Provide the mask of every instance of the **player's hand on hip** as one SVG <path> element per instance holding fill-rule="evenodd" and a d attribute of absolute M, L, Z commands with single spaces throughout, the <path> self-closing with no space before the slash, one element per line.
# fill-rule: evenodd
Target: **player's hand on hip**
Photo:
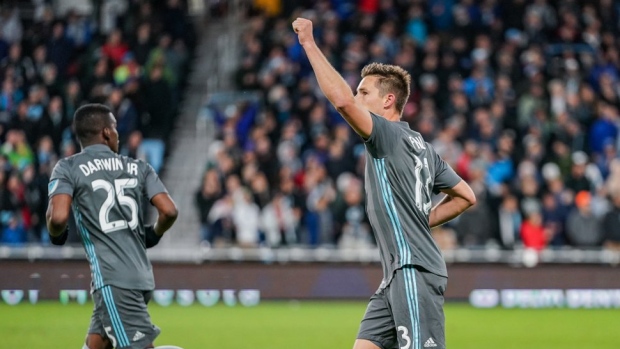
<path fill-rule="evenodd" d="M 313 28 L 312 21 L 304 18 L 298 18 L 292 23 L 292 27 L 298 36 L 299 43 L 303 46 L 306 44 L 312 43 L 314 42 L 313 33 Z"/>

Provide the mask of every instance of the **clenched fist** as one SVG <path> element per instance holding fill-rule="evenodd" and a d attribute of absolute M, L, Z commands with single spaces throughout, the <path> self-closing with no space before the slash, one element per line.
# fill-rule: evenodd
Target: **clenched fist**
<path fill-rule="evenodd" d="M 312 21 L 304 18 L 297 18 L 292 24 L 293 29 L 297 33 L 299 42 L 303 47 L 305 44 L 314 43 L 313 32 L 313 28 Z"/>

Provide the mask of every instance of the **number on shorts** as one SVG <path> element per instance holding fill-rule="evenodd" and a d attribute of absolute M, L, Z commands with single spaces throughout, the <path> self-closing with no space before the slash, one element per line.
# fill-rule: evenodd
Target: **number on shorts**
<path fill-rule="evenodd" d="M 112 347 L 116 348 L 117 344 L 116 338 L 113 336 L 112 332 L 112 328 L 108 326 L 109 327 L 104 327 L 107 337 L 109 338 L 112 344 Z"/>
<path fill-rule="evenodd" d="M 398 326 L 397 331 L 401 331 L 403 332 L 401 336 L 406 343 L 405 345 L 400 347 L 400 349 L 409 349 L 411 344 L 411 340 L 409 336 L 408 335 L 408 329 L 404 326 Z"/>
<path fill-rule="evenodd" d="M 138 183 L 136 178 L 130 178 L 128 179 L 116 179 L 113 186 L 110 182 L 100 179 L 93 181 L 92 186 L 94 191 L 99 190 L 103 190 L 107 192 L 107 197 L 100 208 L 99 215 L 99 221 L 101 228 L 104 233 L 108 233 L 119 230 L 124 229 L 128 226 L 132 229 L 136 228 L 138 224 L 138 207 L 136 202 L 132 197 L 126 196 L 124 190 L 127 189 L 135 188 Z M 128 207 L 131 213 L 131 221 L 128 222 L 124 220 L 109 221 L 109 213 L 117 201 L 121 204 L 120 205 Z M 115 200 L 116 195 L 117 200 Z"/>

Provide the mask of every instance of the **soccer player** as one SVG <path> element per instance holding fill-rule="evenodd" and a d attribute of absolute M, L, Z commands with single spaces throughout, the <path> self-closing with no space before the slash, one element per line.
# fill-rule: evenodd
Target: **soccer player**
<path fill-rule="evenodd" d="M 410 92 L 410 75 L 398 66 L 373 63 L 364 67 L 361 73 L 362 78 L 355 96 L 345 81 L 330 64 L 314 41 L 312 22 L 298 17 L 292 25 L 313 69 L 320 87 L 327 98 L 349 124 L 364 139 L 366 151 L 365 185 L 367 212 L 379 247 L 384 277 L 378 290 L 371 298 L 361 324 L 353 349 L 394 349 L 445 348 L 445 337 L 443 305 L 447 279 L 446 267 L 440 251 L 431 236 L 430 229 L 454 218 L 474 204 L 476 200 L 471 188 L 440 158 L 430 144 L 426 143 L 418 132 L 411 130 L 407 123 L 399 121 Z M 447 194 L 435 207 L 431 207 L 431 194 L 441 192 Z"/>
<path fill-rule="evenodd" d="M 175 221 L 178 213 L 176 206 L 152 167 L 147 163 L 117 154 L 119 145 L 116 121 L 109 108 L 100 104 L 88 104 L 79 108 L 74 115 L 74 129 L 82 148 L 80 153 L 59 161 L 54 169 L 49 182 L 49 205 L 46 217 L 48 229 L 54 244 L 62 244 L 66 238 L 69 215 L 72 207 L 78 231 L 89 262 L 92 276 L 91 291 L 95 305 L 84 349 L 134 348 L 138 349 L 153 348 L 153 342 L 160 332 L 159 328 L 151 323 L 147 308 L 154 286 L 153 270 L 146 254 L 146 248 L 154 246 Z M 144 195 L 158 211 L 158 218 L 153 226 L 145 226 L 142 219 Z"/>

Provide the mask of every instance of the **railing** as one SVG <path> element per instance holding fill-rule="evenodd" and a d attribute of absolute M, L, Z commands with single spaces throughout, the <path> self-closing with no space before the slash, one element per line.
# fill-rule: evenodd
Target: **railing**
<path fill-rule="evenodd" d="M 148 251 L 148 255 L 151 260 L 156 262 L 189 263 L 226 262 L 295 263 L 313 262 L 324 263 L 338 263 L 342 262 L 357 263 L 376 263 L 380 262 L 378 249 L 340 249 L 323 247 L 313 248 L 294 247 L 277 249 L 265 248 L 242 249 L 237 247 L 219 248 L 206 248 L 200 247 L 166 248 L 155 248 Z M 620 264 L 620 252 L 597 249 L 565 249 L 555 250 L 549 249 L 538 252 L 526 249 L 520 249 L 508 251 L 494 248 L 476 249 L 460 249 L 443 251 L 444 258 L 447 263 L 492 263 L 531 267 L 540 264 L 571 264 L 575 263 L 609 265 L 616 266 Z M 85 259 L 85 253 L 81 246 L 65 246 L 61 247 L 32 245 L 21 247 L 0 246 L 0 260 L 74 260 Z"/>

